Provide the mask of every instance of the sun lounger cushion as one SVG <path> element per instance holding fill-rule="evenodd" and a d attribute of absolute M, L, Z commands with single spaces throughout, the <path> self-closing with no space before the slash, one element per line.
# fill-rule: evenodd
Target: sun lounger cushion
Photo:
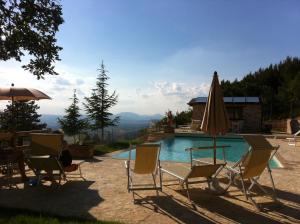
<path fill-rule="evenodd" d="M 159 145 L 155 144 L 143 144 L 145 145 L 141 145 L 137 146 L 136 155 L 136 157 L 134 169 L 134 173 L 141 174 L 145 174 L 152 173 L 156 170 L 157 166 L 157 162 L 159 151 Z"/>

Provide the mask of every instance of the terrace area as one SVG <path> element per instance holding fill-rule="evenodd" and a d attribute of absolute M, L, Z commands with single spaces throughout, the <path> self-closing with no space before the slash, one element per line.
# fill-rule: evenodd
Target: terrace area
<path fill-rule="evenodd" d="M 300 160 L 299 147 L 289 146 L 285 141 L 278 139 L 269 139 L 272 144 L 280 144 L 279 158 L 285 167 L 273 169 L 273 175 L 280 204 L 274 203 L 268 198 L 263 196 L 255 196 L 255 200 L 265 209 L 261 212 L 256 211 L 252 204 L 246 201 L 241 191 L 234 187 L 230 188 L 228 193 L 222 196 L 213 195 L 206 190 L 206 184 L 200 184 L 191 185 L 191 195 L 198 208 L 194 210 L 187 198 L 185 193 L 173 178 L 167 175 L 163 176 L 163 191 L 158 199 L 154 191 L 137 192 L 140 197 L 137 204 L 133 204 L 132 195 L 128 193 L 126 188 L 127 182 L 124 165 L 124 160 L 114 159 L 109 155 L 86 161 L 81 165 L 83 174 L 86 180 L 71 178 L 61 186 L 50 186 L 46 184 L 33 187 L 23 184 L 17 174 L 11 180 L 14 184 L 9 190 L 5 185 L 5 180 L 0 176 L 1 189 L 0 194 L 0 206 L 18 208 L 24 208 L 36 211 L 40 211 L 58 215 L 94 219 L 119 221 L 123 223 L 233 223 L 293 223 L 300 222 Z M 264 186 L 271 187 L 267 173 L 261 177 L 261 182 Z M 168 166 L 169 162 L 163 162 L 162 166 Z M 33 175 L 30 171 L 26 171 L 29 177 Z"/>

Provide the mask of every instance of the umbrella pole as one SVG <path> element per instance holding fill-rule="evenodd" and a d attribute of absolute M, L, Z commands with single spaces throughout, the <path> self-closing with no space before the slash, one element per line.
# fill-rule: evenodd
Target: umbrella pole
<path fill-rule="evenodd" d="M 15 123 L 15 119 L 14 115 L 15 117 L 14 108 L 15 110 L 14 105 L 14 97 L 12 96 L 11 112 L 12 120 L 11 119 L 12 123 L 12 126 L 10 131 L 12 132 L 13 136 L 11 139 L 11 146 L 15 147 L 16 141 L 15 125 L 16 121 Z"/>
<path fill-rule="evenodd" d="M 11 110 L 12 121 L 11 119 L 12 123 L 12 130 L 14 133 L 15 129 L 15 119 L 14 114 L 15 116 L 14 109 L 14 97 L 12 96 L 11 103 L 11 107 L 12 105 L 11 109 L 12 111 Z"/>
<path fill-rule="evenodd" d="M 213 138 L 214 146 L 213 144 L 214 150 L 214 164 L 216 164 L 216 136 L 214 136 Z"/>

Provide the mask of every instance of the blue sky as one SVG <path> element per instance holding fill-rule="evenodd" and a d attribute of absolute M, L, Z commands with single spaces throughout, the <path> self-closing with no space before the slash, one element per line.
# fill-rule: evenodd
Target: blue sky
<path fill-rule="evenodd" d="M 12 81 L 17 86 L 28 86 L 42 90 L 52 97 L 53 101 L 39 101 L 41 113 L 63 114 L 64 108 L 69 104 L 73 88 L 78 89 L 80 99 L 90 94 L 90 89 L 94 87 L 97 69 L 103 59 L 111 78 L 109 82 L 111 91 L 116 90 L 119 94 L 119 103 L 111 111 L 115 113 L 129 111 L 144 114 L 164 113 L 168 109 L 175 111 L 188 109 L 186 103 L 193 97 L 207 95 L 213 72 L 217 70 L 221 79 L 233 80 L 259 68 L 267 66 L 271 63 L 277 63 L 288 56 L 300 56 L 300 46 L 299 42 L 300 30 L 300 1 L 294 0 L 279 1 L 273 0 L 267 1 L 240 1 L 236 0 L 224 1 L 211 0 L 203 1 L 166 0 L 162 1 L 156 0 L 149 1 L 141 0 L 98 0 L 76 1 L 66 0 L 62 2 L 65 22 L 57 35 L 59 45 L 64 47 L 60 54 L 61 60 L 55 65 L 60 75 L 56 77 L 48 77 L 44 80 L 38 81 L 31 75 L 20 68 L 21 64 L 13 61 L 5 62 L 0 62 L 0 80 L 3 85 L 9 85 Z"/>

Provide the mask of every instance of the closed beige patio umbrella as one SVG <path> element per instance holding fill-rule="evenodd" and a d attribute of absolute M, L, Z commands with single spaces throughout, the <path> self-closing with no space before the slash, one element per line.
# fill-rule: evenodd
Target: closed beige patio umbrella
<path fill-rule="evenodd" d="M 214 72 L 213 80 L 210 89 L 206 104 L 204 113 L 201 126 L 201 130 L 206 133 L 212 136 L 213 137 L 214 157 L 214 164 L 216 164 L 216 136 L 218 135 L 222 135 L 226 134 L 229 128 L 229 121 L 227 112 L 223 99 L 223 95 L 222 90 L 219 83 L 217 72 Z"/>

